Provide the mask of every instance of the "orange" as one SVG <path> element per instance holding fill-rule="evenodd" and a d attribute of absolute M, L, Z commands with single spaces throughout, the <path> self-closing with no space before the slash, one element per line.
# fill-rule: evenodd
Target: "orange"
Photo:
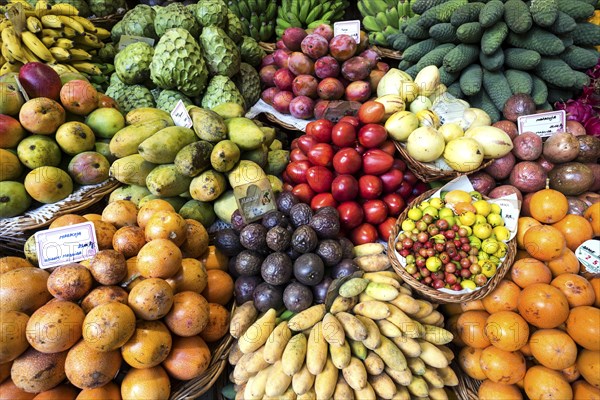
<path fill-rule="evenodd" d="M 593 229 L 595 236 L 600 236 L 600 202 L 596 202 L 590 206 L 586 209 L 583 215 L 590 223 Z"/>
<path fill-rule="evenodd" d="M 89 221 L 82 216 L 74 214 L 67 214 L 59 217 L 54 220 L 47 229 L 51 229 L 82 223 Z"/>
<path fill-rule="evenodd" d="M 217 303 L 223 305 L 227 305 L 233 296 L 234 284 L 233 280 L 229 274 L 219 269 L 213 269 L 211 270 L 207 270 L 207 285 L 202 294 L 209 303 Z"/>
<path fill-rule="evenodd" d="M 585 278 L 579 275 L 573 274 L 562 274 L 554 279 L 551 283 L 551 285 L 556 287 L 561 290 L 568 300 L 570 307 L 585 306 L 590 306 L 594 304 L 596 297 L 591 283 Z"/>
<path fill-rule="evenodd" d="M 542 261 L 549 261 L 559 257 L 562 253 L 566 245 L 566 241 L 561 231 L 552 226 L 547 225 L 531 226 L 525 233 L 523 239 L 523 243 L 525 248 L 530 255 L 535 258 Z"/>
<path fill-rule="evenodd" d="M 518 305 L 518 309 L 521 316 L 529 323 L 539 328 L 555 328 L 567 320 L 569 316 L 569 306 L 566 296 L 558 289 L 548 284 L 540 283 L 535 283 L 524 288 L 519 296 Z"/>
<path fill-rule="evenodd" d="M 551 189 L 543 189 L 533 194 L 530 201 L 530 212 L 533 218 L 545 224 L 550 224 L 559 221 L 567 215 L 568 209 L 568 201 L 565 195 L 558 191 Z"/>
<path fill-rule="evenodd" d="M 566 333 L 557 329 L 541 329 L 532 334 L 529 342 L 532 354 L 537 361 L 542 365 L 553 370 L 563 370 L 575 364 L 577 357 L 577 346 L 571 337 Z"/>
<path fill-rule="evenodd" d="M 600 351 L 592 351 L 584 349 L 580 351 L 580 352 L 577 358 L 577 367 L 580 372 L 582 377 L 591 385 L 595 387 L 600 389 Z"/>
<path fill-rule="evenodd" d="M 200 260 L 204 263 L 206 270 L 215 269 L 219 269 L 224 271 L 228 271 L 228 257 L 221 252 L 216 246 L 210 245 L 206 251 L 202 256 Z"/>
<path fill-rule="evenodd" d="M 573 214 L 569 214 L 559 221 L 551 225 L 557 229 L 562 233 L 566 240 L 566 245 L 570 250 L 574 251 L 584 242 L 593 238 L 594 234 L 591 223 L 587 219 L 582 216 Z"/>
<path fill-rule="evenodd" d="M 482 303 L 484 306 L 486 311 L 492 314 L 501 311 L 517 311 L 518 296 L 521 290 L 518 285 L 511 281 L 504 279 L 498 285 L 492 292 L 482 299 Z"/>
<path fill-rule="evenodd" d="M 567 381 L 571 383 L 575 381 L 580 378 L 580 373 L 575 363 L 574 365 L 573 365 L 562 370 L 561 371 L 561 372 Z"/>
<path fill-rule="evenodd" d="M 467 346 L 461 349 L 458 355 L 458 363 L 463 371 L 470 377 L 477 380 L 481 380 L 486 379 L 486 376 L 480 365 L 480 360 L 483 349 L 478 349 Z"/>
<path fill-rule="evenodd" d="M 535 283 L 550 283 L 552 279 L 552 274 L 549 268 L 541 261 L 531 257 L 518 260 L 514 263 L 511 269 L 511 275 L 512 281 L 522 288 L 524 288 Z"/>
<path fill-rule="evenodd" d="M 483 348 L 488 347 L 491 343 L 485 334 L 485 323 L 490 314 L 485 311 L 467 311 L 458 318 L 457 323 L 457 331 L 462 341 L 469 346 L 476 348 Z"/>
<path fill-rule="evenodd" d="M 523 318 L 516 313 L 511 311 L 500 311 L 489 316 L 485 325 L 485 333 L 492 345 L 506 351 L 515 351 L 527 344 L 529 337 L 529 325 Z"/>
<path fill-rule="evenodd" d="M 508 385 L 500 383 L 496 383 L 490 380 L 486 379 L 481 384 L 478 390 L 478 394 L 479 400 L 522 400 L 523 397 L 518 387 L 514 385 Z"/>
<path fill-rule="evenodd" d="M 523 238 L 525 233 L 529 228 L 533 226 L 538 226 L 542 224 L 535 219 L 531 217 L 520 217 L 518 220 L 517 233 L 516 237 L 517 241 L 517 245 L 519 249 L 525 249 L 523 242 Z"/>
<path fill-rule="evenodd" d="M 167 239 L 173 241 L 177 246 L 181 246 L 186 239 L 187 233 L 187 223 L 183 217 L 174 211 L 160 211 L 153 214 L 147 222 L 144 228 L 146 242 L 149 242 L 156 239 Z"/>
<path fill-rule="evenodd" d="M 468 311 L 481 310 L 485 310 L 482 300 L 471 300 L 471 301 L 460 303 L 462 311 L 464 312 Z"/>
<path fill-rule="evenodd" d="M 175 210 L 171 204 L 164 200 L 160 199 L 154 199 L 145 203 L 140 209 L 137 215 L 137 223 L 139 227 L 144 228 L 151 217 L 156 213 L 160 211 L 168 211 L 175 212 Z"/>
<path fill-rule="evenodd" d="M 511 352 L 502 350 L 494 346 L 490 346 L 482 351 L 480 362 L 481 367 L 488 379 L 497 383 L 514 384 L 524 378 L 526 371 L 526 364 L 524 356 L 519 351 Z"/>
<path fill-rule="evenodd" d="M 580 270 L 580 265 L 579 261 L 572 250 L 566 247 L 562 254 L 557 258 L 547 262 L 547 267 L 551 270 L 553 277 L 566 273 L 577 274 Z"/>
<path fill-rule="evenodd" d="M 209 303 L 209 320 L 207 325 L 199 335 L 207 342 L 213 342 L 219 340 L 229 332 L 229 311 L 222 305 L 214 303 Z"/>
<path fill-rule="evenodd" d="M 539 365 L 530 368 L 525 375 L 524 384 L 524 389 L 527 395 L 531 399 L 545 399 L 568 400 L 574 399 L 571 386 L 561 373 Z"/>
<path fill-rule="evenodd" d="M 596 351 L 600 351 L 600 309 L 595 307 L 587 306 L 580 306 L 572 309 L 566 322 L 566 328 L 567 332 L 575 341 L 578 344 L 586 349 Z"/>

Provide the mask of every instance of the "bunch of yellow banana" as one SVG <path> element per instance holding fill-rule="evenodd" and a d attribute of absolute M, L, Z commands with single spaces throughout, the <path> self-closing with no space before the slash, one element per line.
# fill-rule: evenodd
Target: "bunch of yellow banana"
<path fill-rule="evenodd" d="M 329 307 L 323 304 L 315 305 L 294 315 L 288 311 L 278 316 L 276 310 L 271 309 L 260 316 L 251 301 L 235 309 L 230 326 L 230 332 L 236 339 L 229 356 L 230 363 L 235 366 L 230 378 L 237 392 L 236 399 L 369 399 L 396 399 L 429 398 L 433 400 L 448 399 L 445 387 L 458 385 L 458 378 L 449 365 L 455 354 L 445 345 L 452 341 L 453 335 L 443 328 L 444 318 L 431 303 L 413 298 L 411 290 L 396 273 L 388 269 L 380 270 L 383 246 L 371 244 L 356 247 L 356 259 L 373 270 L 360 276 L 347 279 L 338 289 L 338 294 Z"/>
<path fill-rule="evenodd" d="M 30 62 L 45 62 L 59 73 L 66 72 L 80 72 L 94 76 L 102 75 L 102 65 L 92 62 L 97 50 L 105 46 L 102 41 L 110 37 L 110 31 L 100 27 L 96 27 L 90 20 L 79 16 L 78 10 L 70 4 L 62 3 L 51 5 L 44 0 L 39 0 L 34 7 L 30 5 L 24 0 L 10 0 L 7 7 L 20 7 L 25 17 L 25 23 L 22 32 L 18 33 L 10 20 L 4 17 L 0 17 L 0 75 L 7 72 L 18 71 L 21 65 Z"/>

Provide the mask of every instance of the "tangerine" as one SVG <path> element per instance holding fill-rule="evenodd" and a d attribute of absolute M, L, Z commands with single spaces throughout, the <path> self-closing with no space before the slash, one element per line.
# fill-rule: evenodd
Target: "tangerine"
<path fill-rule="evenodd" d="M 572 309 L 566 321 L 566 331 L 573 339 L 578 344 L 586 349 L 596 351 L 600 351 L 600 309 L 595 307 L 587 306 L 580 306 Z"/>
<path fill-rule="evenodd" d="M 590 306 L 594 304 L 595 300 L 595 293 L 591 283 L 585 278 L 579 275 L 573 274 L 562 274 L 555 278 L 551 283 L 551 285 L 556 287 L 564 293 L 569 303 L 570 307 L 585 306 Z"/>
<path fill-rule="evenodd" d="M 562 233 L 566 240 L 566 245 L 570 250 L 574 251 L 584 242 L 593 238 L 594 234 L 591 223 L 587 219 L 582 216 L 574 214 L 569 214 L 559 221 L 551 225 L 557 229 Z"/>
<path fill-rule="evenodd" d="M 518 297 L 521 289 L 518 285 L 511 281 L 503 279 L 493 291 L 481 300 L 486 311 L 491 314 L 501 311 L 517 311 Z"/>
<path fill-rule="evenodd" d="M 532 217 L 542 223 L 549 224 L 557 222 L 567 215 L 569 205 L 566 196 L 557 190 L 547 188 L 536 192 L 531 197 L 529 205 Z"/>
<path fill-rule="evenodd" d="M 600 202 L 596 202 L 590 206 L 584 211 L 583 216 L 585 218 L 589 221 L 592 227 L 595 236 L 600 236 Z"/>
<path fill-rule="evenodd" d="M 491 315 L 487 312 L 478 310 L 479 311 L 468 311 L 458 317 L 457 324 L 457 331 L 462 341 L 467 345 L 476 348 L 487 348 L 491 343 L 485 334 L 485 325 L 487 318 Z"/>
<path fill-rule="evenodd" d="M 547 262 L 547 267 L 551 270 L 553 277 L 555 277 L 565 273 L 577 274 L 580 270 L 580 265 L 579 261 L 572 250 L 566 247 L 561 256 L 557 258 Z"/>
<path fill-rule="evenodd" d="M 529 325 L 523 318 L 516 313 L 511 311 L 500 311 L 490 315 L 487 320 L 485 326 L 485 333 L 492 345 L 506 351 L 516 351 L 523 347 L 529 341 Z"/>
<path fill-rule="evenodd" d="M 511 269 L 511 275 L 512 281 L 522 288 L 524 288 L 535 283 L 550 283 L 552 279 L 552 274 L 549 268 L 541 261 L 530 257 L 517 260 L 513 265 Z"/>
<path fill-rule="evenodd" d="M 560 257 L 566 245 L 566 241 L 561 231 L 560 231 L 555 227 L 548 225 L 531 226 L 525 233 L 523 237 L 523 243 L 526 250 L 532 257 L 542 261 L 549 261 Z"/>
<path fill-rule="evenodd" d="M 524 389 L 527 395 L 531 399 L 545 399 L 568 400 L 573 399 L 573 393 L 569 383 L 560 372 L 538 365 L 539 366 L 534 366 L 527 370 L 524 381 Z"/>

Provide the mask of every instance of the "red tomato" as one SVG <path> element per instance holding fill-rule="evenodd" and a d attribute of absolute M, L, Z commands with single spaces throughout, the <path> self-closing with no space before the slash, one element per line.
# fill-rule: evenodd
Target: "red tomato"
<path fill-rule="evenodd" d="M 291 179 L 285 170 L 282 173 L 282 181 L 285 183 L 292 183 L 292 181 Z"/>
<path fill-rule="evenodd" d="M 406 181 L 412 185 L 410 186 L 414 186 L 419 180 L 418 178 L 412 171 L 408 170 L 407 171 L 403 171 L 404 173 L 404 175 L 403 180 Z"/>
<path fill-rule="evenodd" d="M 380 175 L 385 173 L 390 170 L 393 164 L 393 157 L 387 153 L 382 150 L 378 149 L 371 149 L 363 154 L 363 163 L 362 167 L 365 174 Z"/>
<path fill-rule="evenodd" d="M 333 148 L 330 144 L 326 143 L 317 143 L 306 153 L 309 161 L 315 165 L 320 165 L 324 167 L 330 167 L 333 160 Z"/>
<path fill-rule="evenodd" d="M 309 161 L 294 161 L 289 164 L 286 168 L 287 175 L 288 175 L 292 183 L 296 184 L 303 183 L 307 183 L 306 173 L 312 165 Z"/>
<path fill-rule="evenodd" d="M 354 229 L 350 233 L 350 240 L 355 244 L 353 245 L 358 245 L 368 243 L 373 243 L 377 241 L 378 235 L 377 229 L 372 225 L 367 223 L 363 223 Z"/>
<path fill-rule="evenodd" d="M 357 172 L 361 169 L 362 165 L 362 159 L 359 153 L 355 150 L 351 148 L 343 148 L 338 151 L 335 155 L 333 159 L 333 166 L 335 171 L 340 174 L 353 174 Z"/>
<path fill-rule="evenodd" d="M 332 183 L 334 179 L 333 172 L 327 168 L 322 166 L 314 166 L 309 168 L 306 174 L 307 178 L 307 182 L 311 188 L 317 193 L 327 192 L 331 189 Z"/>
<path fill-rule="evenodd" d="M 308 160 L 308 158 L 303 151 L 298 148 L 294 148 L 296 149 L 291 150 L 290 155 L 290 161 L 304 161 Z"/>
<path fill-rule="evenodd" d="M 283 189 L 283 191 L 287 192 L 291 192 L 293 191 L 293 187 L 292 185 L 288 183 L 284 183 L 282 187 Z"/>
<path fill-rule="evenodd" d="M 305 134 L 305 135 L 300 136 L 297 140 L 297 145 L 300 150 L 306 154 L 307 154 L 310 149 L 316 144 L 318 143 L 315 137 L 311 136 Z"/>
<path fill-rule="evenodd" d="M 405 200 L 397 193 L 390 193 L 383 197 L 382 199 L 386 204 L 388 208 L 388 214 L 392 217 L 398 217 L 405 208 L 406 204 Z"/>
<path fill-rule="evenodd" d="M 387 140 L 386 141 L 382 143 L 379 147 L 379 148 L 392 156 L 394 156 L 395 152 L 396 152 L 396 148 L 392 140 Z"/>
<path fill-rule="evenodd" d="M 324 119 L 320 119 L 315 121 L 310 122 L 306 127 L 306 133 L 309 135 L 314 137 L 318 142 L 323 143 L 331 143 L 331 135 L 333 124 L 331 121 Z"/>
<path fill-rule="evenodd" d="M 355 127 L 359 127 L 360 126 L 360 122 L 357 116 L 344 116 L 337 122 L 347 122 L 351 124 Z"/>
<path fill-rule="evenodd" d="M 366 201 L 363 205 L 364 217 L 365 222 L 375 225 L 382 223 L 388 216 L 388 209 L 386 203 L 382 200 L 376 199 Z"/>
<path fill-rule="evenodd" d="M 358 133 L 358 140 L 360 144 L 367 148 L 374 148 L 379 146 L 388 139 L 388 135 L 386 129 L 382 125 L 376 124 L 371 123 L 363 126 Z"/>
<path fill-rule="evenodd" d="M 397 158 L 393 160 L 395 161 L 394 162 L 393 167 L 394 169 L 398 169 L 403 172 L 404 172 L 407 170 L 407 166 L 405 162 L 401 159 Z"/>
<path fill-rule="evenodd" d="M 340 217 L 340 224 L 343 229 L 349 230 L 354 228 L 358 226 L 363 222 L 363 218 L 364 214 L 362 207 L 356 202 L 352 201 L 348 201 L 340 204 L 337 208 Z"/>
<path fill-rule="evenodd" d="M 309 204 L 311 200 L 315 195 L 315 193 L 310 187 L 307 183 L 302 183 L 295 186 L 292 191 L 293 194 L 298 197 L 298 198 L 301 202 Z"/>
<path fill-rule="evenodd" d="M 293 139 L 290 145 L 290 149 L 294 149 L 298 147 L 298 141 L 296 137 L 295 139 Z"/>
<path fill-rule="evenodd" d="M 383 185 L 381 180 L 379 177 L 371 175 L 364 175 L 359 178 L 359 192 L 361 197 L 366 200 L 379 198 L 382 193 L 383 189 Z"/>
<path fill-rule="evenodd" d="M 381 122 L 385 114 L 385 108 L 383 104 L 375 101 L 367 101 L 361 105 L 358 111 L 358 117 L 360 121 L 364 124 L 377 123 Z"/>
<path fill-rule="evenodd" d="M 333 127 L 332 134 L 332 143 L 339 147 L 347 147 L 352 146 L 355 144 L 357 137 L 356 131 L 354 126 L 347 122 L 339 122 Z"/>
<path fill-rule="evenodd" d="M 396 192 L 398 194 L 408 203 L 408 197 L 411 196 L 412 192 L 412 186 L 408 181 L 404 180 L 403 180 Z"/>
<path fill-rule="evenodd" d="M 354 200 L 358 194 L 358 182 L 354 176 L 350 175 L 344 174 L 336 177 L 333 181 L 331 185 L 331 192 L 335 200 L 342 202 L 352 200 Z"/>
<path fill-rule="evenodd" d="M 378 227 L 379 235 L 381 239 L 387 242 L 394 228 L 397 221 L 396 218 L 390 217 L 378 225 Z"/>
<path fill-rule="evenodd" d="M 403 173 L 399 170 L 392 168 L 390 170 L 380 176 L 383 183 L 383 193 L 392 193 L 396 191 L 400 186 L 403 181 Z"/>
<path fill-rule="evenodd" d="M 316 195 L 315 195 L 311 201 L 311 207 L 313 210 L 317 210 L 320 208 L 328 206 L 335 207 L 337 206 L 337 203 L 331 194 L 332 193 L 320 193 Z"/>

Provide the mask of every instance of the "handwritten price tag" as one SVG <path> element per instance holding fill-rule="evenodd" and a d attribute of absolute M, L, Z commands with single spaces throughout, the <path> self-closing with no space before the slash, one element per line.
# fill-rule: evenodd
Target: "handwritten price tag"
<path fill-rule="evenodd" d="M 584 242 L 576 249 L 575 254 L 578 259 L 589 273 L 596 274 L 600 274 L 600 240 L 591 239 Z"/>
<path fill-rule="evenodd" d="M 189 128 L 193 127 L 193 122 L 189 114 L 186 109 L 185 105 L 182 100 L 179 100 L 175 107 L 171 112 L 171 116 L 176 126 L 179 126 Z"/>
<path fill-rule="evenodd" d="M 339 35 L 344 34 L 351 36 L 355 39 L 356 43 L 360 43 L 360 20 L 353 20 L 349 21 L 342 21 L 334 23 L 334 37 Z"/>
<path fill-rule="evenodd" d="M 92 222 L 85 222 L 83 223 L 52 229 L 40 231 L 35 233 L 35 237 L 39 266 L 43 269 L 81 261 L 92 258 L 98 251 L 98 246 L 94 226 Z"/>
<path fill-rule="evenodd" d="M 554 133 L 564 131 L 566 126 L 566 114 L 564 110 L 555 111 L 518 117 L 517 121 L 519 134 L 526 132 L 533 132 L 543 138 L 551 136 Z"/>

